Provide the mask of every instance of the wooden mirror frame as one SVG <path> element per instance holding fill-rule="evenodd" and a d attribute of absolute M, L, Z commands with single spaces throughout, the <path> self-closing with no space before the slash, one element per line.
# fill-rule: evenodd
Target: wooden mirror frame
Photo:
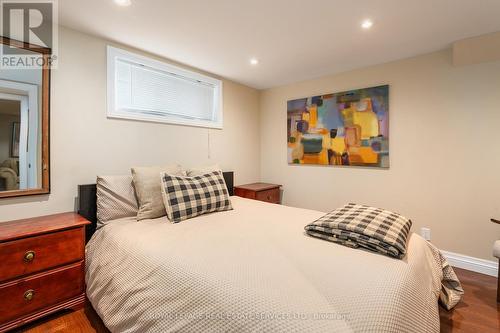
<path fill-rule="evenodd" d="M 41 187 L 36 188 L 4 191 L 0 191 L 0 198 L 9 198 L 22 196 L 48 194 L 50 193 L 50 160 L 49 138 L 50 107 L 50 63 L 51 49 L 11 39 L 6 37 L 0 36 L 0 44 L 13 46 L 22 49 L 28 50 L 32 52 L 41 54 L 44 60 L 44 65 L 41 69 L 42 73 L 41 97 L 42 95 L 41 106 L 41 170 L 42 174 L 41 183 Z"/>

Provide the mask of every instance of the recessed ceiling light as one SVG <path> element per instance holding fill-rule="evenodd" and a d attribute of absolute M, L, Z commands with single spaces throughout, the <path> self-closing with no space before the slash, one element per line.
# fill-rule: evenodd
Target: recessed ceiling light
<path fill-rule="evenodd" d="M 119 5 L 120 6 L 130 6 L 132 2 L 130 1 L 132 0 L 114 0 L 115 4 Z"/>
<path fill-rule="evenodd" d="M 364 29 L 369 29 L 373 26 L 373 22 L 371 20 L 367 19 L 362 22 L 361 27 Z"/>
<path fill-rule="evenodd" d="M 251 58 L 250 60 L 250 64 L 253 65 L 257 65 L 259 62 L 259 60 L 255 58 Z"/>

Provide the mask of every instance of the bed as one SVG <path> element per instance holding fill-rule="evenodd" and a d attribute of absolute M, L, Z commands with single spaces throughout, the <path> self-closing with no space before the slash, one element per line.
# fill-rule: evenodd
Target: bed
<path fill-rule="evenodd" d="M 165 217 L 138 222 L 133 218 L 117 219 L 95 232 L 86 247 L 86 273 L 87 297 L 107 327 L 113 332 L 364 332 L 439 332 L 438 299 L 441 291 L 443 276 L 443 263 L 438 250 L 416 234 L 409 236 L 407 256 L 401 260 L 362 250 L 350 248 L 307 236 L 304 232 L 304 225 L 322 216 L 322 212 L 278 205 L 232 196 L 233 210 L 200 216 L 175 224 L 169 223 Z"/>

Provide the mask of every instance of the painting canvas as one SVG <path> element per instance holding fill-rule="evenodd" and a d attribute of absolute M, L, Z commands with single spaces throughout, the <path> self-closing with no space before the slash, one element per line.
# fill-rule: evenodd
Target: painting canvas
<path fill-rule="evenodd" d="M 288 164 L 294 164 L 336 165 L 349 166 L 361 166 L 389 168 L 389 85 L 380 86 L 292 100 L 287 102 L 287 108 Z"/>

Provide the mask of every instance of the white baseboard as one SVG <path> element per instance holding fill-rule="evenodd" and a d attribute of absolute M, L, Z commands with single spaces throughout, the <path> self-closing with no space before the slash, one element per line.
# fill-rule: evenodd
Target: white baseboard
<path fill-rule="evenodd" d="M 451 252 L 442 250 L 442 253 L 446 258 L 450 265 L 456 267 L 488 275 L 496 277 L 498 276 L 498 262 L 481 259 Z"/>

